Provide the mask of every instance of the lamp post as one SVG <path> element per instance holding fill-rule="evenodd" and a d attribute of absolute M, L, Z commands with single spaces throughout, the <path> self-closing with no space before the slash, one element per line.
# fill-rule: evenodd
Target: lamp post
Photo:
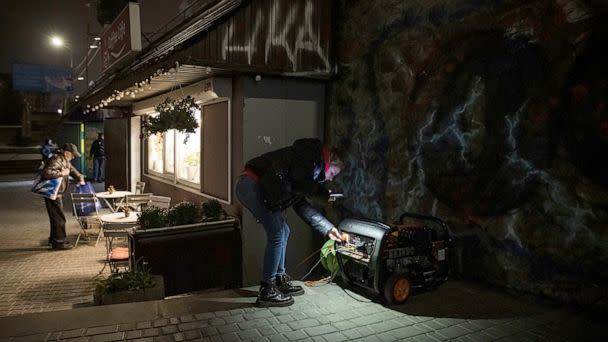
<path fill-rule="evenodd" d="M 73 53 L 72 49 L 68 46 L 60 36 L 54 35 L 50 37 L 50 41 L 51 45 L 57 48 L 63 49 L 64 47 L 69 53 L 69 59 L 70 63 L 69 65 L 72 75 L 74 74 L 73 65 Z M 58 115 L 63 115 L 68 112 L 68 99 L 69 93 L 66 93 L 66 97 L 64 100 L 63 108 L 58 110 Z M 73 83 L 72 86 L 73 88 Z"/>
<path fill-rule="evenodd" d="M 54 35 L 55 36 L 51 36 L 50 41 L 51 45 L 57 48 L 64 48 L 68 50 L 69 54 L 70 61 L 70 65 L 69 65 L 73 70 L 73 52 L 71 48 L 67 45 L 66 45 L 64 41 L 61 37 Z"/>

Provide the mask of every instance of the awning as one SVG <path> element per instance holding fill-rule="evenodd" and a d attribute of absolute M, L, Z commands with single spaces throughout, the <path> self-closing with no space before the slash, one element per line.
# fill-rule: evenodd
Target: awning
<path fill-rule="evenodd" d="M 220 0 L 216 1 L 201 2 L 204 6 L 200 8 L 198 13 L 166 33 L 133 58 L 129 65 L 115 72 L 103 76 L 92 89 L 82 96 L 80 102 L 83 112 L 110 106 L 125 106 L 132 102 L 158 94 L 169 90 L 173 87 L 194 82 L 224 70 L 204 66 L 183 64 L 191 55 L 189 48 L 179 49 L 179 46 L 201 32 L 210 28 L 219 20 L 229 15 L 242 4 L 244 0 Z"/>

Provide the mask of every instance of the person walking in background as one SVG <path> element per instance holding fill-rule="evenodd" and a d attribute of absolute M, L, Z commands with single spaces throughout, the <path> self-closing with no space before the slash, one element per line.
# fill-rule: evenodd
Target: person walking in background
<path fill-rule="evenodd" d="M 45 165 L 42 171 L 42 179 L 47 179 L 63 177 L 63 179 L 59 186 L 57 198 L 54 200 L 44 197 L 45 203 L 50 222 L 50 235 L 49 240 L 54 250 L 61 250 L 70 249 L 74 246 L 65 238 L 67 237 L 65 227 L 66 219 L 63 210 L 62 194 L 68 189 L 69 175 L 78 180 L 81 185 L 85 184 L 83 176 L 74 167 L 70 162 L 75 157 L 80 157 L 80 154 L 74 144 L 66 143 L 60 151 L 59 149 L 55 154 Z"/>
<path fill-rule="evenodd" d="M 41 150 L 42 160 L 45 164 L 51 159 L 57 146 L 53 144 L 52 139 L 49 138 L 45 139 L 45 140 Z"/>
<path fill-rule="evenodd" d="M 238 180 L 235 191 L 239 202 L 250 211 L 258 222 L 262 224 L 266 234 L 266 245 L 263 263 L 263 273 L 256 305 L 261 307 L 278 306 L 287 306 L 294 303 L 292 296 L 304 294 L 303 288 L 292 284 L 285 270 L 285 258 L 290 229 L 283 215 L 283 211 L 291 206 L 302 219 L 321 234 L 335 241 L 340 241 L 340 234 L 335 226 L 307 201 L 306 197 L 315 197 L 325 200 L 331 200 L 329 192 L 321 183 L 333 180 L 342 170 L 343 164 L 337 150 L 331 150 L 317 139 L 297 139 L 292 146 L 266 153 L 247 162 L 244 171 Z"/>
<path fill-rule="evenodd" d="M 93 158 L 93 178 L 95 182 L 103 182 L 105 174 L 104 170 L 105 162 L 105 150 L 103 133 L 99 133 L 97 139 L 92 143 L 90 151 L 90 157 Z"/>

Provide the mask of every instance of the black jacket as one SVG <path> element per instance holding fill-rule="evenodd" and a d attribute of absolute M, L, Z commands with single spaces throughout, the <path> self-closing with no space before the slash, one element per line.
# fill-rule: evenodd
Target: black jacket
<path fill-rule="evenodd" d="M 105 152 L 104 141 L 100 139 L 96 139 L 92 144 L 90 151 L 90 157 L 96 158 L 100 158 L 105 157 Z"/>
<path fill-rule="evenodd" d="M 317 139 L 297 139 L 292 145 L 281 149 L 266 153 L 247 162 L 246 167 L 257 174 L 264 197 L 266 207 L 272 211 L 280 211 L 292 206 L 298 215 L 307 223 L 324 235 L 334 226 L 317 210 L 310 205 L 305 197 L 316 197 L 326 201 L 330 194 L 321 183 L 324 179 L 324 162 L 322 158 L 322 143 Z"/>

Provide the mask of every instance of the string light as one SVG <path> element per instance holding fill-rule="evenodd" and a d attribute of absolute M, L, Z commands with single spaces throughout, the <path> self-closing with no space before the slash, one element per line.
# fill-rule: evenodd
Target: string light
<path fill-rule="evenodd" d="M 170 68 L 166 72 L 164 68 L 160 68 L 155 71 L 154 74 L 143 80 L 139 82 L 134 82 L 134 89 L 126 90 L 119 90 L 115 89 L 111 95 L 104 99 L 100 101 L 97 105 L 93 106 L 89 104 L 86 105 L 86 109 L 82 112 L 86 114 L 101 109 L 108 106 L 112 102 L 121 100 L 122 98 L 127 96 L 131 98 L 136 98 L 136 94 L 148 90 L 153 89 L 151 84 L 154 79 L 159 77 L 173 74 L 177 72 L 180 66 L 179 62 L 175 61 L 175 67 Z M 206 69 L 211 70 L 210 67 Z"/>

